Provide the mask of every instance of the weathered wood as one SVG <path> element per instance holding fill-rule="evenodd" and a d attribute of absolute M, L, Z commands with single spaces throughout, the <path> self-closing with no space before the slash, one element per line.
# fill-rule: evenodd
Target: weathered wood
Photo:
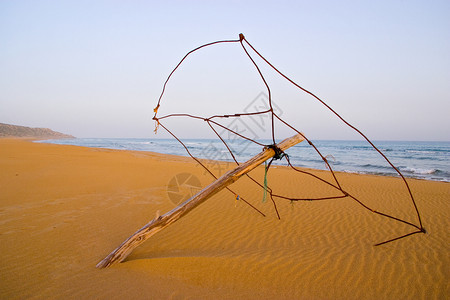
<path fill-rule="evenodd" d="M 237 180 L 242 176 L 249 172 L 268 159 L 275 155 L 275 150 L 266 147 L 263 151 L 246 162 L 231 170 L 219 178 L 195 195 L 167 213 L 154 219 L 136 232 L 126 240 L 117 248 L 104 259 L 97 264 L 97 268 L 105 268 L 115 263 L 123 261 L 132 251 L 150 237 L 179 219 L 212 196 Z M 305 139 L 301 134 L 296 135 L 284 140 L 276 146 L 283 151 L 299 143 Z"/>

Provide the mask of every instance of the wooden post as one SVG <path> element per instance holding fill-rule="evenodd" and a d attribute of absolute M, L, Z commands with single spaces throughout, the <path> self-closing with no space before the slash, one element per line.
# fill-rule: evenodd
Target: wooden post
<path fill-rule="evenodd" d="M 118 262 L 122 262 L 132 251 L 150 237 L 179 219 L 212 196 L 237 180 L 242 176 L 249 172 L 268 159 L 275 155 L 275 151 L 270 148 L 265 148 L 262 152 L 228 172 L 219 178 L 192 197 L 179 205 L 175 208 L 167 213 L 154 219 L 136 232 L 125 241 L 105 258 L 97 264 L 96 268 L 104 268 Z M 281 142 L 276 146 L 283 151 L 301 142 L 305 139 L 300 133 Z"/>

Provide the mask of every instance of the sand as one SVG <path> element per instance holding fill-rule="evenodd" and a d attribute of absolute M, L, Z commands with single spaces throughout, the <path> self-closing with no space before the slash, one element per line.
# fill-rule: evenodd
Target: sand
<path fill-rule="evenodd" d="M 371 213 L 350 199 L 290 204 L 289 200 L 277 202 L 282 220 L 278 220 L 270 202 L 262 203 L 262 192 L 245 180 L 240 180 L 232 187 L 268 216 L 264 217 L 241 202 L 236 202 L 230 192 L 222 191 L 180 220 L 154 236 L 137 248 L 124 262 L 105 269 L 97 269 L 95 265 L 129 236 L 152 219 L 159 210 L 163 214 L 176 206 L 167 194 L 167 185 L 174 176 L 183 172 L 195 175 L 204 186 L 212 180 L 196 163 L 187 158 L 144 152 L 106 150 L 36 143 L 18 139 L 0 139 L 0 299 L 320 299 L 445 299 L 449 297 L 449 273 L 450 183 L 408 180 L 417 201 L 428 234 L 419 234 L 378 247 L 373 244 L 411 231 L 409 227 Z M 343 186 L 372 207 L 417 223 L 417 219 L 400 180 L 395 178 L 350 174 L 338 174 Z M 270 169 L 268 181 L 277 192 L 289 195 L 327 194 L 327 188 L 302 176 L 293 175 L 283 167 Z M 253 175 L 262 179 L 262 168 L 257 168 Z M 324 172 L 316 171 L 319 176 L 327 176 Z"/>

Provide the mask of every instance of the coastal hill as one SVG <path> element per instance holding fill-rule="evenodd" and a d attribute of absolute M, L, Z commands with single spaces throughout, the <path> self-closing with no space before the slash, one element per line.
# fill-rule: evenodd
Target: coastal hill
<path fill-rule="evenodd" d="M 73 136 L 54 131 L 50 129 L 46 128 L 34 128 L 0 123 L 0 137 L 16 137 L 39 138 L 74 138 Z"/>

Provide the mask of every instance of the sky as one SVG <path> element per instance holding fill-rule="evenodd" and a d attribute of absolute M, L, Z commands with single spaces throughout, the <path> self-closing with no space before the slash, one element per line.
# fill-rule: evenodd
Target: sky
<path fill-rule="evenodd" d="M 237 39 L 240 33 L 277 68 L 303 87 L 314 93 L 372 140 L 393 140 L 450 141 L 450 1 L 127 1 L 43 1 L 0 0 L 0 122 L 33 127 L 44 127 L 81 137 L 111 137 L 166 138 L 167 134 L 161 129 L 154 135 L 153 111 L 167 76 L 187 52 L 203 44 L 219 40 Z M 267 91 L 258 74 L 238 43 L 210 46 L 190 55 L 169 81 L 159 112 L 160 116 L 172 113 L 190 113 L 201 116 L 248 111 L 267 100 Z M 312 97 L 286 83 L 261 61 L 257 61 L 271 88 L 272 101 L 281 117 L 312 139 L 358 139 L 356 135 Z M 183 138 L 212 137 L 206 123 L 178 118 L 168 120 L 167 126 Z M 259 119 L 264 126 L 260 128 L 255 120 L 246 119 L 240 126 L 251 126 L 260 138 L 271 131 L 268 119 Z M 287 127 L 275 123 L 276 137 L 284 138 L 292 133 Z M 222 123 L 232 126 L 230 118 Z"/>

